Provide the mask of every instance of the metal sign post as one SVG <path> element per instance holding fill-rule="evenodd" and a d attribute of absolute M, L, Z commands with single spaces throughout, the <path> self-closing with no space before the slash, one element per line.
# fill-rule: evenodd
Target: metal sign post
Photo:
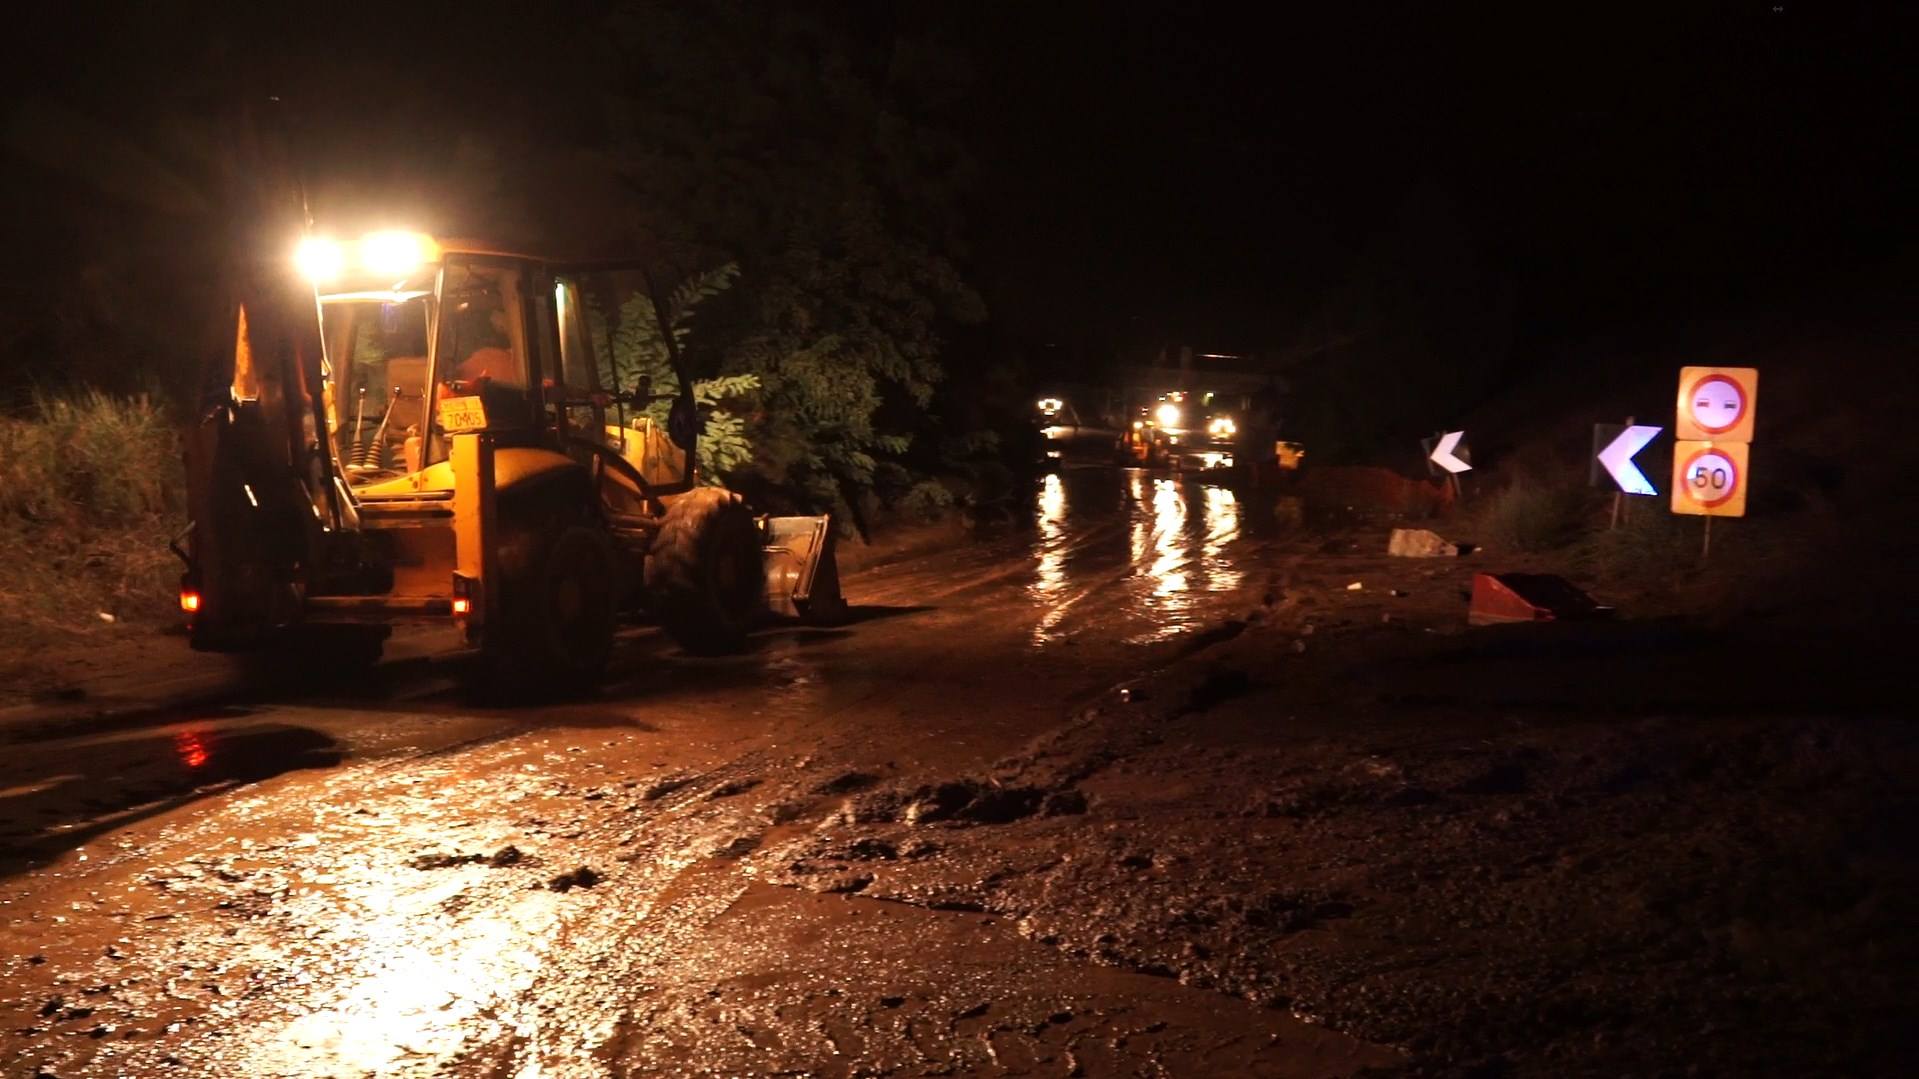
<path fill-rule="evenodd" d="M 1613 497 L 1609 530 L 1616 530 L 1620 522 L 1624 505 L 1625 492 L 1623 487 L 1617 487 Z M 1635 417 L 1629 415 L 1624 420 L 1625 427 L 1629 430 L 1633 427 Z M 1598 457 L 1603 464 L 1606 453 L 1614 443 L 1609 443 L 1607 448 L 1601 451 Z M 1629 468 L 1631 454 L 1629 451 L 1627 464 Z"/>

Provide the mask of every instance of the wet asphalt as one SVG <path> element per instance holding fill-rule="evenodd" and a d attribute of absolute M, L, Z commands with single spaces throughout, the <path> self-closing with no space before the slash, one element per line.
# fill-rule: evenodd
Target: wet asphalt
<path fill-rule="evenodd" d="M 1205 1074 L 1345 1075 L 1394 1055 L 1237 998 L 1072 958 L 990 913 L 789 886 L 779 852 L 853 813 L 861 793 L 973 776 L 1060 728 L 1081 707 L 1227 633 L 1279 590 L 1285 551 L 1271 516 L 1224 487 L 1135 471 L 1079 468 L 1039 479 L 1028 519 L 968 546 L 867 568 L 845 580 L 854 616 L 841 628 L 769 627 L 742 657 L 691 658 L 645 627 L 624 635 L 609 684 L 594 698 L 547 706 L 501 706 L 465 695 L 458 656 L 391 663 L 354 685 L 325 684 L 214 709 L 148 716 L 7 744 L 0 758 L 0 1075 Z M 886 857 L 937 858 L 933 841 Z M 1036 802 L 1021 813 L 1074 812 Z"/>

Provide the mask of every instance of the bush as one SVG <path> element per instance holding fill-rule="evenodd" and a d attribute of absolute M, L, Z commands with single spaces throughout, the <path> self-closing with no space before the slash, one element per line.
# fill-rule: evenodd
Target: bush
<path fill-rule="evenodd" d="M 1682 571 L 1696 565 L 1699 551 L 1699 522 L 1697 518 L 1676 516 L 1668 512 L 1662 499 L 1634 499 L 1618 528 L 1597 532 L 1589 543 L 1592 567 L 1604 579 L 1615 582 L 1654 585 L 1671 581 Z"/>
<path fill-rule="evenodd" d="M 184 502 L 184 480 L 175 431 L 161 408 L 146 397 L 118 398 L 92 391 L 72 397 L 40 396 L 26 418 L 0 418 L 0 519 L 18 524 L 111 526 L 176 511 Z"/>
<path fill-rule="evenodd" d="M 171 616 L 177 564 L 165 547 L 168 537 L 179 529 L 185 482 L 176 433 L 164 411 L 147 397 L 121 398 L 90 392 L 68 397 L 41 396 L 24 417 L 0 417 L 0 639 L 27 643 L 120 624 L 128 619 L 159 621 Z"/>
<path fill-rule="evenodd" d="M 1477 515 L 1480 541 L 1495 549 L 1535 552 L 1559 548 L 1575 540 L 1584 529 L 1590 510 L 1592 495 L 1586 487 L 1547 483 L 1521 476 L 1486 500 Z"/>
<path fill-rule="evenodd" d="M 923 480 L 911 487 L 898 502 L 899 512 L 909 519 L 921 522 L 930 522 L 938 519 L 955 504 L 955 498 L 950 488 L 935 480 Z"/>

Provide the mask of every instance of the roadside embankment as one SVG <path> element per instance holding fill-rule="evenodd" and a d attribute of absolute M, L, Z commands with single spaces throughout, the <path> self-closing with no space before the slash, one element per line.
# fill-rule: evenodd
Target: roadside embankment
<path fill-rule="evenodd" d="M 149 397 L 124 398 L 91 392 L 64 396 L 42 396 L 25 412 L 0 416 L 0 692 L 31 693 L 56 689 L 73 665 L 101 662 L 120 652 L 153 645 L 160 629 L 174 621 L 178 567 L 166 545 L 182 524 L 184 490 L 177 435 L 165 410 Z"/>

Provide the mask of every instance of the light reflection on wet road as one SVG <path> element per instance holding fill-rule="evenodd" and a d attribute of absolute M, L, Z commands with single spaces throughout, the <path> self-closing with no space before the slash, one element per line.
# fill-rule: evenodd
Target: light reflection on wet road
<path fill-rule="evenodd" d="M 856 619 L 845 629 L 779 628 L 759 635 L 747 656 L 714 660 L 680 656 L 650 629 L 625 638 L 610 686 L 596 699 L 535 709 L 489 709 L 461 697 L 445 664 L 393 666 L 372 686 L 11 746 L 0 766 L 0 952 L 46 959 L 8 972 L 0 1022 L 28 1033 L 0 1052 L 0 1072 L 53 1064 L 57 1074 L 605 1074 L 629 1044 L 699 1044 L 706 1027 L 633 1032 L 635 1010 L 694 1015 L 673 1001 L 707 1002 L 712 968 L 735 959 L 709 932 L 764 872 L 754 853 L 840 812 L 846 790 L 975 774 L 1064 720 L 1072 707 L 1171 655 L 1179 637 L 1245 613 L 1269 583 L 1272 539 L 1233 491 L 1149 473 L 1088 468 L 1041 478 L 1030 524 L 945 551 L 847 575 Z M 849 956 L 844 970 L 767 970 L 809 988 L 837 1023 L 873 1023 L 837 1002 L 838 988 L 892 967 Z M 805 1061 L 799 1027 L 730 1046 L 728 1060 Z M 991 932 L 1013 968 L 1057 969 L 1033 944 Z M 1056 986 L 1002 986 L 976 971 L 967 994 L 1027 993 L 1040 1010 Z M 865 1053 L 895 1052 L 892 1033 L 859 1027 Z M 604 880 L 560 891 L 553 881 L 584 865 Z M 922 976 L 929 1006 L 971 1008 Z M 1173 986 L 1197 1016 L 1218 1010 L 1206 994 Z M 82 985 L 102 986 L 83 1006 L 66 1000 Z M 848 1071 L 858 1062 L 840 1055 L 826 1071 Z M 925 972 L 955 957 L 927 954 Z"/>
<path fill-rule="evenodd" d="M 1258 563 L 1264 553 L 1262 543 L 1242 529 L 1242 506 L 1231 489 L 1138 470 L 1083 470 L 1043 476 L 1036 504 L 1036 536 L 1033 542 L 1034 578 L 1028 592 L 1038 611 L 1031 638 L 1039 646 L 1076 632 L 1098 632 L 1141 646 L 1158 643 L 1194 630 L 1222 616 L 1220 601 L 1248 584 L 1247 563 Z"/>

